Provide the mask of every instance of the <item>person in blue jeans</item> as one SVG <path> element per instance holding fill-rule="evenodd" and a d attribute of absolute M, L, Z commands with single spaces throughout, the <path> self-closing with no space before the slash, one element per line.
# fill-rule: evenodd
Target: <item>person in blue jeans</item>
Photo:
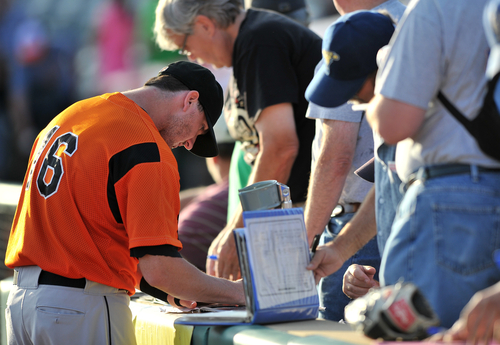
<path fill-rule="evenodd" d="M 402 278 L 417 285 L 438 315 L 442 326 L 449 327 L 459 318 L 460 312 L 475 293 L 489 287 L 500 280 L 500 270 L 496 267 L 493 254 L 500 246 L 499 214 L 500 198 L 500 164 L 483 154 L 473 139 L 434 98 L 439 88 L 470 117 L 480 108 L 486 85 L 486 59 L 477 59 L 478 54 L 487 56 L 488 50 L 481 24 L 482 6 L 477 4 L 459 3 L 446 0 L 433 1 L 419 0 L 408 15 L 377 75 L 375 97 L 369 104 L 367 116 L 374 131 L 382 136 L 386 144 L 397 144 L 395 164 L 398 175 L 405 184 L 405 193 L 383 252 L 380 276 L 382 285 L 392 285 Z M 343 260 L 332 245 L 319 248 L 308 269 L 314 270 L 317 279 L 335 269 L 337 262 Z M 353 274 L 348 286 L 359 295 L 371 285 Z M 412 55 L 412 51 L 419 51 L 419 57 Z M 407 64 L 414 66 L 408 71 Z M 360 208 L 357 215 L 364 214 Z M 447 13 L 442 18 L 438 13 Z"/>
<path fill-rule="evenodd" d="M 406 190 L 397 212 L 382 258 L 380 274 L 382 285 L 392 285 L 402 278 L 417 285 L 440 319 L 442 327 L 451 327 L 459 317 L 462 309 L 475 293 L 492 285 L 500 280 L 500 272 L 493 258 L 494 251 L 500 247 L 500 163 L 482 152 L 475 139 L 446 109 L 436 97 L 439 90 L 469 119 L 473 119 L 481 108 L 487 81 L 485 73 L 489 48 L 482 25 L 483 10 L 487 0 L 471 2 L 458 2 L 451 0 L 421 0 L 413 3 L 393 40 L 389 51 L 377 74 L 374 99 L 370 103 L 366 114 L 372 128 L 389 144 L 397 144 L 395 164 L 398 175 L 405 185 Z"/>

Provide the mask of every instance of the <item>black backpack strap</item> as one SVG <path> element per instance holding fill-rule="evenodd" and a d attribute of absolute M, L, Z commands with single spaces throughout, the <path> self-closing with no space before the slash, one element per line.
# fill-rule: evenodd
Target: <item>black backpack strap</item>
<path fill-rule="evenodd" d="M 500 72 L 496 76 L 489 81 L 487 87 L 487 93 L 483 100 L 481 108 L 479 112 L 472 121 L 467 118 L 447 99 L 441 91 L 439 91 L 437 97 L 454 118 L 461 123 L 464 127 L 475 139 L 481 150 L 487 155 L 496 160 L 500 161 L 500 141 L 499 137 L 500 131 L 500 113 L 494 98 L 495 90 L 500 76 Z"/>
<path fill-rule="evenodd" d="M 447 98 L 441 91 L 438 91 L 437 97 L 445 107 L 452 115 L 456 119 L 476 138 L 481 134 L 477 132 L 478 128 L 472 124 L 473 120 L 470 120 L 463 115 Z M 496 104 L 494 98 L 494 93 L 496 85 L 500 77 L 500 71 L 492 79 L 488 81 L 487 88 L 487 94 L 484 99 L 482 107 L 493 107 L 496 111 Z M 483 111 L 484 109 L 480 110 Z"/>
<path fill-rule="evenodd" d="M 487 94 L 484 99 L 483 105 L 483 109 L 485 107 L 490 107 L 498 111 L 498 110 L 494 97 L 496 86 L 500 77 L 500 72 L 498 72 L 492 79 L 488 81 L 488 89 Z"/>
<path fill-rule="evenodd" d="M 453 105 L 441 91 L 439 91 L 437 97 L 445 107 L 453 116 L 456 119 L 470 132 L 472 131 L 470 120 L 469 120 Z"/>

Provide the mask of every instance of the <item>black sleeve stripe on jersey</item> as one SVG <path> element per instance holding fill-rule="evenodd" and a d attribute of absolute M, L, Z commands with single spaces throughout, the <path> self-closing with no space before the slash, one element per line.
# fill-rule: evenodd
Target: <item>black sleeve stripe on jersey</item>
<path fill-rule="evenodd" d="M 160 154 L 156 143 L 143 143 L 132 146 L 114 155 L 111 158 L 109 162 L 109 172 L 107 186 L 107 192 L 108 204 L 113 215 L 117 223 L 123 223 L 119 208 L 114 185 L 117 182 L 131 170 L 135 166 L 142 163 L 160 162 Z"/>
<path fill-rule="evenodd" d="M 141 281 L 140 282 L 140 290 L 145 293 L 149 294 L 149 295 L 164 301 L 168 303 L 168 295 L 167 293 L 152 286 L 142 277 Z"/>
<path fill-rule="evenodd" d="M 140 258 L 146 255 L 159 255 L 173 257 L 182 257 L 179 252 L 179 248 L 172 245 L 164 244 L 166 245 L 150 246 L 146 246 L 131 248 L 130 251 L 130 257 Z"/>

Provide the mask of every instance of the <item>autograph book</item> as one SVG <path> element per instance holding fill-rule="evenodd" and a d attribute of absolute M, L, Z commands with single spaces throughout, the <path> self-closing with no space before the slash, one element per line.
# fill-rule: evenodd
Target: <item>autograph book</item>
<path fill-rule="evenodd" d="M 279 209 L 243 212 L 244 223 L 245 227 L 233 231 L 235 239 L 244 286 L 246 298 L 246 309 L 206 313 L 190 314 L 177 319 L 175 323 L 193 325 L 225 325 L 262 324 L 314 319 L 318 317 L 319 299 L 312 271 L 305 270 L 310 260 L 310 255 L 303 215 L 303 211 L 300 207 L 299 208 Z"/>

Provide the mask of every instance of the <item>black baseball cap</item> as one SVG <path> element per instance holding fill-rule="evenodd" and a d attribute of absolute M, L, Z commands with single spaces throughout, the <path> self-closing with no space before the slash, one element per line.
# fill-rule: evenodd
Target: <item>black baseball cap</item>
<path fill-rule="evenodd" d="M 223 93 L 222 88 L 215 78 L 212 72 L 199 64 L 187 61 L 180 61 L 169 64 L 159 72 L 159 76 L 164 75 L 170 75 L 179 81 L 191 90 L 195 90 L 199 92 L 199 101 L 203 108 L 209 128 L 206 134 L 198 136 L 190 152 L 198 156 L 205 157 L 214 157 L 218 155 L 218 149 L 213 127 L 221 115 L 223 106 Z"/>

